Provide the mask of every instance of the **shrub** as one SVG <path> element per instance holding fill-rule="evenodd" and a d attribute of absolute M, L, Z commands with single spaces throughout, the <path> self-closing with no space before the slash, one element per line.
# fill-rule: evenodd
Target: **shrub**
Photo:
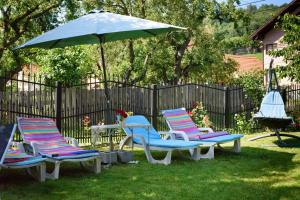
<path fill-rule="evenodd" d="M 195 123 L 198 127 L 210 127 L 212 126 L 212 122 L 210 121 L 206 111 L 202 103 L 203 102 L 197 102 L 192 106 L 194 107 L 192 111 L 190 112 L 189 113 Z"/>
<path fill-rule="evenodd" d="M 253 113 L 252 111 L 250 117 L 246 112 L 242 112 L 244 113 L 237 114 L 236 113 L 234 118 L 236 122 L 236 127 L 235 125 L 234 131 L 237 132 L 244 134 L 248 134 L 253 132 L 253 129 L 255 125 L 255 123 L 253 119 Z"/>
<path fill-rule="evenodd" d="M 264 72 L 262 71 L 254 71 L 256 72 L 252 72 L 246 73 L 240 76 L 236 79 L 235 79 L 233 83 L 236 84 L 237 84 L 242 86 L 246 96 L 246 98 L 250 98 L 256 106 L 259 106 L 262 99 L 264 95 L 265 91 L 265 90 L 263 82 L 263 78 Z"/>

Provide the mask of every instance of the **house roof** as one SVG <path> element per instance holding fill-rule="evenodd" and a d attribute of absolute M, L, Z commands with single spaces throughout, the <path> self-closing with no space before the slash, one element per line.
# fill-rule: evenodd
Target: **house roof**
<path fill-rule="evenodd" d="M 300 13 L 300 0 L 293 0 L 293 1 L 289 3 L 286 7 L 282 8 L 275 16 L 268 21 L 262 26 L 253 33 L 250 37 L 254 40 L 262 40 L 265 34 L 274 28 L 275 24 L 277 21 L 278 17 L 283 15 L 287 13 L 291 13 L 297 15 L 299 15 Z"/>
<path fill-rule="evenodd" d="M 227 54 L 226 53 L 225 58 L 229 58 L 232 59 L 238 63 L 238 65 L 237 70 L 239 74 L 250 72 L 263 70 L 263 62 L 264 61 L 260 60 L 254 56 L 246 55 L 235 55 Z"/>

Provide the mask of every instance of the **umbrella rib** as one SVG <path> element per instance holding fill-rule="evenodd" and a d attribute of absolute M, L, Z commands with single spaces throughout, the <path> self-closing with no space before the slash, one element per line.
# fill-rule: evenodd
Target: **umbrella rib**
<path fill-rule="evenodd" d="M 62 39 L 59 39 L 55 41 L 50 47 L 50 49 L 56 46 Z"/>
<path fill-rule="evenodd" d="M 142 30 L 145 32 L 153 36 L 155 36 L 157 35 L 148 30 Z"/>

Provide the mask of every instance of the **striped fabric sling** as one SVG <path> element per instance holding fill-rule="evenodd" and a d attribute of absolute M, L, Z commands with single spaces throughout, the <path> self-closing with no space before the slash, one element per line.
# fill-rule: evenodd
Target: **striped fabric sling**
<path fill-rule="evenodd" d="M 73 145 L 68 144 L 57 128 L 55 123 L 52 119 L 48 118 L 18 118 L 19 128 L 22 134 L 24 141 L 27 143 L 35 142 L 37 146 L 40 154 L 49 157 L 68 156 L 84 154 L 91 153 L 95 153 L 99 151 L 94 150 L 85 150 L 79 147 L 71 146 Z"/>
<path fill-rule="evenodd" d="M 188 136 L 190 140 L 194 140 L 205 139 L 219 136 L 228 135 L 228 132 L 223 132 L 205 133 L 201 133 L 198 129 L 193 121 L 184 108 L 180 108 L 178 109 L 166 110 L 162 111 L 164 117 L 168 122 L 172 130 L 177 131 L 181 131 L 185 132 Z M 176 135 L 176 137 L 181 137 L 180 135 Z"/>

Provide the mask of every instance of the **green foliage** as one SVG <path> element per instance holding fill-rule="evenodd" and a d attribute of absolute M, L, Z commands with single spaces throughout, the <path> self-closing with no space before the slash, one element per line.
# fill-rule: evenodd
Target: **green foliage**
<path fill-rule="evenodd" d="M 253 101 L 256 106 L 259 106 L 262 99 L 264 95 L 265 91 L 263 79 L 264 73 L 263 71 L 254 71 L 256 72 L 252 72 L 246 73 L 241 75 L 233 81 L 233 84 L 237 84 L 242 86 L 247 98 L 249 98 Z"/>
<path fill-rule="evenodd" d="M 197 126 L 198 127 L 212 127 L 212 122 L 210 121 L 206 111 L 202 103 L 203 102 L 196 102 L 192 111 L 193 112 L 189 112 L 190 115 L 194 122 Z"/>
<path fill-rule="evenodd" d="M 80 80 L 84 78 L 89 73 L 93 72 L 93 67 L 96 62 L 89 52 L 89 48 L 83 47 L 78 46 L 76 47 L 69 47 L 62 49 L 56 49 L 44 51 L 40 51 L 40 53 L 37 57 L 38 66 L 42 66 L 40 74 L 41 73 L 46 75 L 46 79 L 50 79 L 52 80 L 59 81 L 66 85 L 70 85 L 80 83 Z"/>
<path fill-rule="evenodd" d="M 158 83 L 177 84 L 191 78 L 198 81 L 210 83 L 227 83 L 232 81 L 236 67 L 236 62 L 224 59 L 224 54 L 228 49 L 243 46 L 254 46 L 247 38 L 249 31 L 242 29 L 248 25 L 251 18 L 244 9 L 236 9 L 237 0 L 223 1 L 190 1 L 172 0 L 162 1 L 156 0 L 144 1 L 103 0 L 99 1 L 91 0 L 80 1 L 64 0 L 50 0 L 46 2 L 36 0 L 26 3 L 22 0 L 18 5 L 15 0 L 2 3 L 6 6 L 16 6 L 9 19 L 19 18 L 27 10 L 39 5 L 37 10 L 33 11 L 34 19 L 30 14 L 20 21 L 23 23 L 18 24 L 19 30 L 23 30 L 24 25 L 28 25 L 3 54 L 4 56 L 0 63 L 17 72 L 23 64 L 35 62 L 37 55 L 40 55 L 41 50 L 25 50 L 14 52 L 8 50 L 37 35 L 71 19 L 78 17 L 92 9 L 102 9 L 117 13 L 144 18 L 186 27 L 187 31 L 176 32 L 147 39 L 121 41 L 105 44 L 107 63 L 109 72 L 122 76 L 129 82 L 133 83 L 140 82 L 146 84 Z M 51 72 L 49 62 L 43 72 L 58 73 L 55 79 L 63 81 L 68 77 L 62 74 L 80 61 L 73 63 L 66 61 L 66 68 L 60 70 L 57 63 L 53 63 L 56 67 Z M 89 71 L 90 64 L 81 66 L 80 73 L 76 70 L 72 71 L 70 77 L 77 77 L 85 71 Z M 85 49 L 88 55 L 99 55 L 95 48 Z M 14 35 L 20 33 L 11 28 L 2 35 Z M 96 60 L 88 58 L 83 63 L 90 63 Z M 64 59 L 57 55 L 52 61 Z M 256 9 L 251 8 L 249 13 L 255 13 Z M 86 66 L 89 69 L 83 70 Z M 38 18 L 37 13 L 41 13 Z"/>
<path fill-rule="evenodd" d="M 236 125 L 234 131 L 243 134 L 249 134 L 253 132 L 253 127 L 255 126 L 255 122 L 253 120 L 253 114 L 252 112 L 250 117 L 246 112 L 244 112 L 240 114 L 236 114 L 234 117 L 234 121 L 235 119 Z"/>
<path fill-rule="evenodd" d="M 300 80 L 300 33 L 300 16 L 285 14 L 285 15 L 281 17 L 279 22 L 277 25 L 278 29 L 279 28 L 284 32 L 284 36 L 282 41 L 286 46 L 284 48 L 272 51 L 270 54 L 276 57 L 283 57 L 284 59 L 287 63 L 287 65 L 279 70 L 280 77 L 288 77 L 292 80 L 299 82 Z"/>
<path fill-rule="evenodd" d="M 110 70 L 129 77 L 129 82 L 141 81 L 145 84 L 162 82 L 165 83 L 179 83 L 190 77 L 198 81 L 218 83 L 219 82 L 228 82 L 227 79 L 231 79 L 236 68 L 235 62 L 224 60 L 224 50 L 220 48 L 219 41 L 213 36 L 214 29 L 206 23 L 207 19 L 222 21 L 233 21 L 239 16 L 239 12 L 235 9 L 233 1 L 219 3 L 215 1 L 194 1 L 189 2 L 177 0 L 160 1 L 156 0 L 150 1 L 116 1 L 104 0 L 100 3 L 95 1 L 85 1 L 85 7 L 88 8 L 103 6 L 104 9 L 119 13 L 172 24 L 188 28 L 187 31 L 181 31 L 142 40 L 126 41 L 110 43 L 105 45 L 107 59 Z M 133 48 L 129 45 L 132 44 Z"/>
<path fill-rule="evenodd" d="M 217 29 L 215 35 L 224 47 L 227 53 L 235 53 L 237 49 L 241 49 L 242 48 L 246 50 L 250 53 L 255 49 L 259 48 L 259 42 L 251 40 L 250 35 L 255 31 L 274 15 L 282 6 L 278 6 L 271 4 L 264 4 L 258 8 L 254 5 L 249 4 L 246 8 L 239 9 L 239 16 L 234 21 L 216 24 Z"/>
<path fill-rule="evenodd" d="M 0 36 L 0 62 L 1 66 L 0 70 L 14 70 L 17 66 L 20 70 L 20 62 L 22 62 L 22 53 L 11 51 L 14 47 L 39 34 L 46 29 L 53 28 L 52 23 L 59 4 L 63 1 L 59 0 L 50 0 L 46 1 L 40 0 L 33 0 L 29 1 L 25 0 L 7 0 L 5 1 L 1 1 L 0 6 L 0 25 L 1 29 Z"/>

